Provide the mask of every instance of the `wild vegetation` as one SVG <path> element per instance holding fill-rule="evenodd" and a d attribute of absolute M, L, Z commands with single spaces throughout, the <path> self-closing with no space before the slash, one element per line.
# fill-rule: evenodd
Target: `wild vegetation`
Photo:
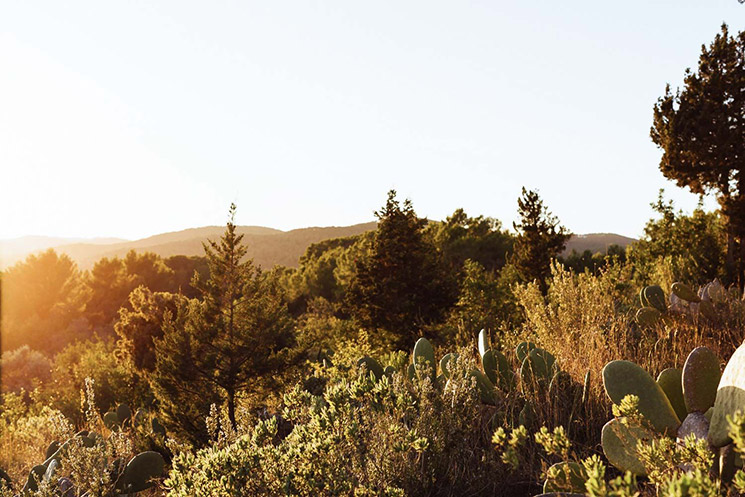
<path fill-rule="evenodd" d="M 309 245 L 297 268 L 259 269 L 249 257 L 234 223 L 235 205 L 222 237 L 204 245 L 204 257 L 162 257 L 149 253 L 101 259 L 89 271 L 81 271 L 68 257 L 51 251 L 31 256 L 2 273 L 2 403 L 0 415 L 0 495 L 61 496 L 169 495 L 174 496 L 428 496 L 570 494 L 605 496 L 662 495 L 736 495 L 744 492 L 745 411 L 745 348 L 745 303 L 736 248 L 743 243 L 730 211 L 680 213 L 661 193 L 641 240 L 624 249 L 609 246 L 605 253 L 560 256 L 569 234 L 535 191 L 522 189 L 513 233 L 492 217 L 471 216 L 459 208 L 443 222 L 425 221 L 392 190 L 377 213 L 377 230 Z M 710 52 L 742 45 L 724 30 L 713 46 L 705 49 L 701 64 L 711 71 Z M 654 118 L 658 131 L 673 118 L 663 98 Z M 677 125 L 656 142 L 669 147 Z M 722 209 L 734 209 L 738 202 L 722 196 Z M 669 150 L 663 172 L 677 166 Z"/>

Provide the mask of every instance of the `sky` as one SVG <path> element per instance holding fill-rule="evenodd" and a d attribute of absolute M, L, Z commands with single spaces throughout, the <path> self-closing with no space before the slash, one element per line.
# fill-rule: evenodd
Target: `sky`
<path fill-rule="evenodd" d="M 371 222 L 391 188 L 412 201 L 418 215 L 441 220 L 460 207 L 469 214 L 491 216 L 512 227 L 522 186 L 538 190 L 546 205 L 573 233 L 611 232 L 638 238 L 653 213 L 650 207 L 661 187 L 687 213 L 696 206 L 697 197 L 664 179 L 658 168 L 661 153 L 649 138 L 653 105 L 668 83 L 679 87 L 686 67 L 695 67 L 702 44 L 709 44 L 725 21 L 733 32 L 745 29 L 745 7 L 736 0 L 552 1 L 218 1 L 49 1 L 3 1 L 0 15 L 0 239 L 31 235 L 138 238 L 192 227 L 225 224 L 230 203 L 237 203 L 236 223 L 284 229 Z"/>

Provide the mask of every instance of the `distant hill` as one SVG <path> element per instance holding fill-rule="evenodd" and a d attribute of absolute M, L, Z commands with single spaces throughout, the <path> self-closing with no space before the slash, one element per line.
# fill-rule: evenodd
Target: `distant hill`
<path fill-rule="evenodd" d="M 164 257 L 176 255 L 204 255 L 202 243 L 210 239 L 217 240 L 224 232 L 224 226 L 209 226 L 161 234 L 133 241 L 112 238 L 90 239 L 79 239 L 44 237 L 25 237 L 9 240 L 0 240 L 0 269 L 8 267 L 24 259 L 30 254 L 52 248 L 71 257 L 81 269 L 90 269 L 102 257 L 121 257 L 131 250 L 138 252 L 152 252 Z M 244 241 L 248 249 L 248 255 L 260 266 L 267 269 L 277 265 L 297 267 L 299 259 L 309 245 L 325 240 L 356 235 L 376 229 L 376 221 L 343 227 L 315 227 L 284 231 L 259 226 L 238 226 L 237 231 L 244 236 Z M 573 235 L 567 244 L 564 255 L 570 254 L 573 249 L 580 253 L 587 249 L 593 252 L 605 252 L 608 246 L 617 244 L 623 247 L 636 240 L 621 235 L 606 233 Z"/>
<path fill-rule="evenodd" d="M 573 235 L 568 242 L 563 255 L 568 255 L 575 249 L 579 254 L 589 249 L 592 253 L 600 252 L 605 253 L 610 245 L 619 245 L 624 248 L 628 245 L 636 241 L 636 239 L 610 233 L 592 233 L 594 234 Z"/>
<path fill-rule="evenodd" d="M 90 269 L 102 257 L 121 257 L 131 250 L 138 252 L 152 252 L 164 257 L 179 255 L 204 255 L 202 243 L 210 240 L 218 240 L 225 230 L 225 226 L 208 226 L 161 234 L 134 241 L 125 241 L 118 239 L 111 239 L 108 244 L 100 240 L 58 239 L 35 237 L 0 241 L 0 261 L 3 268 L 8 267 L 23 259 L 29 254 L 52 248 L 71 257 L 81 269 Z M 237 226 L 238 233 L 244 235 L 244 241 L 248 249 L 248 255 L 260 266 L 267 269 L 277 264 L 290 267 L 297 267 L 299 259 L 310 244 L 329 239 L 357 235 L 376 228 L 376 221 L 343 227 L 315 227 L 298 229 L 284 232 L 276 229 L 253 226 Z"/>

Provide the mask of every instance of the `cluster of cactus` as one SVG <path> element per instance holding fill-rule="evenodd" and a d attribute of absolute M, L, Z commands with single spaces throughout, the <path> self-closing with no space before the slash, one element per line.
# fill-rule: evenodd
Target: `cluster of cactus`
<path fill-rule="evenodd" d="M 138 409 L 133 417 L 130 407 L 126 404 L 119 404 L 116 409 L 106 412 L 102 418 L 105 427 L 111 431 L 118 431 L 125 427 L 131 426 L 135 427 L 148 425 L 148 412 L 144 409 Z M 152 417 L 149 423 L 149 427 L 152 434 L 158 435 L 164 437 L 166 436 L 166 431 L 164 427 L 160 422 L 157 417 Z"/>
<path fill-rule="evenodd" d="M 548 388 L 549 393 L 556 391 L 572 381 L 568 374 L 560 370 L 555 358 L 550 352 L 538 347 L 533 342 L 522 342 L 515 348 L 515 355 L 520 366 L 518 373 L 513 372 L 509 361 L 505 354 L 492 347 L 486 331 L 481 329 L 477 341 L 479 355 L 482 369 L 474 368 L 469 373 L 475 380 L 482 402 L 495 405 L 499 397 L 499 392 L 509 392 L 515 389 L 518 375 L 523 388 Z M 426 376 L 436 385 L 444 386 L 450 377 L 451 370 L 450 364 L 458 358 L 458 353 L 446 353 L 438 363 L 435 359 L 434 349 L 428 340 L 422 337 L 416 342 L 406 374 L 410 381 L 421 380 Z M 366 356 L 357 360 L 357 366 L 362 367 L 376 380 L 393 374 L 396 370 L 391 366 L 384 367 L 372 357 Z M 528 424 L 531 408 L 527 403 L 520 416 L 521 424 Z M 589 373 L 585 383 L 585 391 L 589 382 Z M 439 364 L 440 375 L 436 373 Z"/>
<path fill-rule="evenodd" d="M 650 326 L 655 324 L 666 317 L 669 311 L 699 313 L 708 318 L 714 317 L 715 313 L 714 304 L 723 300 L 727 291 L 717 279 L 701 287 L 698 292 L 694 292 L 692 288 L 680 282 L 672 283 L 669 300 L 661 287 L 657 285 L 652 285 L 642 288 L 639 294 L 641 306 L 636 315 L 636 319 L 639 324 L 645 326 Z"/>
<path fill-rule="evenodd" d="M 607 394 L 613 403 L 620 405 L 628 395 L 638 397 L 638 412 L 643 416 L 644 424 L 621 418 L 612 419 L 603 427 L 601 438 L 602 447 L 608 461 L 619 469 L 641 476 L 646 476 L 646 469 L 638 457 L 637 448 L 638 441 L 649 441 L 660 436 L 675 437 L 680 442 L 691 434 L 699 439 L 708 441 L 712 450 L 719 450 L 722 461 L 729 457 L 730 450 L 721 450 L 730 443 L 726 415 L 732 415 L 738 409 L 745 409 L 745 374 L 739 375 L 741 370 L 745 371 L 745 346 L 741 346 L 726 366 L 724 374 L 720 372 L 720 358 L 707 347 L 698 347 L 689 354 L 682 369 L 669 368 L 661 372 L 656 381 L 648 373 L 635 363 L 622 360 L 611 361 L 603 369 L 603 383 Z"/>
<path fill-rule="evenodd" d="M 132 495 L 143 491 L 154 486 L 153 479 L 164 476 L 165 462 L 161 454 L 151 451 L 136 454 L 122 469 L 123 460 L 115 459 L 107 465 L 106 472 L 115 480 L 113 496 Z M 39 484 L 43 482 L 48 484 L 52 483 L 56 473 L 65 460 L 67 454 L 72 444 L 78 443 L 87 448 L 92 448 L 99 444 L 105 444 L 106 440 L 99 434 L 83 430 L 61 444 L 55 440 L 47 448 L 44 462 L 33 467 L 30 472 L 26 483 L 21 491 L 21 496 L 31 495 L 39 490 Z M 56 489 L 59 495 L 76 495 L 73 482 L 67 478 L 61 477 L 56 480 Z"/>
<path fill-rule="evenodd" d="M 113 460 L 107 466 L 106 471 L 115 483 L 112 496 L 132 495 L 153 487 L 152 479 L 164 476 L 165 461 L 159 452 L 147 451 L 136 455 L 126 464 L 119 458 Z M 29 473 L 27 481 L 21 491 L 21 496 L 31 495 L 38 491 L 40 482 L 51 483 L 73 444 L 79 444 L 85 448 L 91 448 L 108 443 L 108 439 L 95 431 L 82 430 L 64 442 L 54 441 L 49 444 L 45 454 L 45 461 L 33 467 Z M 105 427 L 112 432 L 128 427 L 146 426 L 148 418 L 146 410 L 139 409 L 132 417 L 132 410 L 125 404 L 120 404 L 117 408 L 103 415 L 102 420 Z M 56 494 L 63 496 L 76 495 L 73 482 L 62 476 L 56 480 Z M 150 421 L 149 426 L 153 434 L 165 436 L 165 429 L 154 416 Z M 10 486 L 10 478 L 0 470 L 0 480 L 4 480 Z"/>

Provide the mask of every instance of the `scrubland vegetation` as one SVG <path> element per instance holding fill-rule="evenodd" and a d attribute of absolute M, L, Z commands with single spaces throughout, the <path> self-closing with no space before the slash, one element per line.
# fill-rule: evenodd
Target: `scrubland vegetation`
<path fill-rule="evenodd" d="M 742 462 L 745 449 L 745 391 L 738 375 L 745 359 L 745 302 L 742 295 L 745 247 L 731 190 L 722 194 L 721 211 L 681 213 L 660 194 L 641 240 L 626 248 L 609 247 L 605 253 L 560 255 L 569 234 L 535 192 L 523 189 L 513 233 L 490 217 L 472 217 L 459 208 L 442 223 L 420 219 L 409 201 L 399 202 L 393 190 L 377 214 L 377 231 L 310 245 L 297 268 L 257 268 L 249 258 L 233 223 L 234 205 L 223 237 L 206 244 L 204 257 L 160 257 L 148 253 L 101 260 L 89 271 L 81 272 L 69 258 L 51 251 L 31 256 L 2 273 L 2 403 L 0 421 L 0 495 L 69 496 L 159 495 L 182 496 L 429 496 L 528 495 L 560 492 L 601 496 L 664 495 L 734 495 L 745 490 Z M 656 140 L 668 154 L 671 132 L 667 95 L 656 110 Z"/>

